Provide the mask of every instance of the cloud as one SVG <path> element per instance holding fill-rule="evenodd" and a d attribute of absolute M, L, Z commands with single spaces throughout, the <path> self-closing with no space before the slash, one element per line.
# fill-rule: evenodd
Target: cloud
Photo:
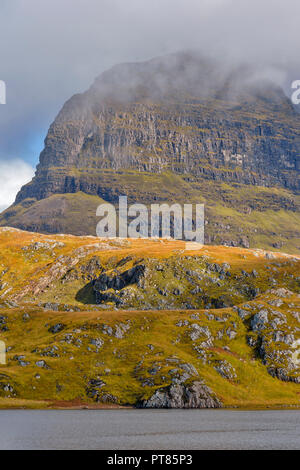
<path fill-rule="evenodd" d="M 1 0 L 0 13 L 0 52 L 1 62 L 0 79 L 5 81 L 7 86 L 7 105 L 0 105 L 0 161 L 19 155 L 32 164 L 36 164 L 41 146 L 49 125 L 65 101 L 73 94 L 87 89 L 97 75 L 113 65 L 121 62 L 146 60 L 155 56 L 186 49 L 197 49 L 213 56 L 225 57 L 227 61 L 256 63 L 259 67 L 266 66 L 278 75 L 278 68 L 282 69 L 283 81 L 287 83 L 300 78 L 300 57 L 296 46 L 300 43 L 300 0 L 106 0 Z"/>
<path fill-rule="evenodd" d="M 32 178 L 34 174 L 34 169 L 30 165 L 19 159 L 16 159 L 9 162 L 0 162 L 0 211 L 2 211 L 13 203 L 15 199 L 17 192 L 20 190 L 21 186 L 29 182 Z"/>

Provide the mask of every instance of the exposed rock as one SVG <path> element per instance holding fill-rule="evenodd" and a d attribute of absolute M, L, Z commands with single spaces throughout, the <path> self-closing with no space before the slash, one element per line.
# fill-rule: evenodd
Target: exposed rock
<path fill-rule="evenodd" d="M 191 331 L 192 330 L 189 334 L 190 337 L 192 341 L 195 341 L 201 337 L 206 336 L 208 339 L 211 338 L 211 334 L 209 328 L 205 326 L 206 327 L 199 326 L 198 324 L 194 323 L 190 326 Z"/>
<path fill-rule="evenodd" d="M 59 305 L 58 303 L 48 302 L 44 304 L 43 307 L 45 310 L 58 311 L 59 309 Z"/>
<path fill-rule="evenodd" d="M 224 360 L 223 361 L 219 360 L 221 361 L 216 361 L 215 370 L 224 378 L 231 380 L 235 379 L 237 377 L 236 372 L 234 368 L 231 364 Z"/>
<path fill-rule="evenodd" d="M 22 250 L 27 251 L 52 250 L 56 248 L 62 248 L 66 245 L 62 242 L 58 241 L 50 241 L 49 239 L 49 242 L 35 242 L 27 246 L 22 247 Z"/>
<path fill-rule="evenodd" d="M 29 230 L 83 234 L 94 234 L 96 224 L 95 211 L 98 196 L 106 201 L 115 203 L 121 194 L 127 194 L 130 199 L 136 200 L 136 192 L 140 189 L 141 201 L 148 203 L 163 199 L 164 172 L 174 173 L 174 191 L 169 197 L 185 195 L 186 181 L 193 189 L 206 182 L 210 183 L 223 207 L 237 205 L 238 197 L 231 202 L 231 193 L 221 187 L 224 182 L 237 192 L 240 184 L 264 187 L 276 187 L 299 191 L 299 122 L 298 116 L 284 92 L 270 82 L 255 80 L 250 87 L 244 87 L 244 73 L 236 66 L 225 72 L 222 64 L 201 57 L 196 53 L 185 52 L 157 58 L 143 63 L 121 64 L 103 73 L 85 93 L 76 94 L 66 103 L 49 129 L 35 177 L 21 189 L 13 206 L 5 211 L 0 220 L 1 225 L 13 225 Z M 216 239 L 231 246 L 241 245 L 247 248 L 251 242 L 252 231 L 242 222 L 256 209 L 262 211 L 280 207 L 292 213 L 299 210 L 293 197 L 268 193 L 257 201 L 258 193 L 244 190 L 246 195 L 239 205 L 237 227 L 233 227 L 234 218 L 228 223 L 218 219 L 216 212 L 212 210 L 215 224 L 208 224 L 210 243 Z M 80 223 L 74 215 L 74 206 L 81 208 Z M 132 187 L 125 172 L 134 175 L 135 183 Z M 236 104 L 232 107 L 232 95 Z M 273 117 L 265 121 L 265 116 Z"/>
<path fill-rule="evenodd" d="M 90 379 L 86 390 L 88 396 L 92 398 L 96 401 L 100 401 L 100 398 L 102 394 L 101 389 L 107 384 L 100 379 Z M 107 396 L 107 394 L 104 395 Z"/>
<path fill-rule="evenodd" d="M 293 292 L 285 288 L 280 288 L 276 289 L 272 289 L 269 291 L 268 292 L 278 297 L 283 298 L 287 298 L 293 295 Z"/>
<path fill-rule="evenodd" d="M 250 314 L 250 312 L 244 309 L 240 308 L 237 309 L 239 317 L 243 320 Z"/>
<path fill-rule="evenodd" d="M 176 324 L 176 326 L 180 327 L 184 326 L 188 326 L 189 324 L 190 323 L 186 320 L 179 320 Z"/>
<path fill-rule="evenodd" d="M 285 334 L 281 331 L 275 331 L 273 335 L 273 341 L 278 342 L 282 342 L 288 345 L 292 345 L 294 343 L 295 339 L 293 334 Z"/>
<path fill-rule="evenodd" d="M 139 282 L 144 275 L 145 269 L 145 265 L 137 265 L 119 275 L 111 276 L 105 273 L 101 274 L 99 278 L 93 281 L 93 288 L 95 292 L 96 296 L 96 303 L 110 302 L 114 302 L 117 304 L 126 304 L 126 297 L 131 297 L 131 291 L 125 288 L 131 285 Z"/>
<path fill-rule="evenodd" d="M 275 377 L 279 379 L 280 380 L 288 382 L 292 382 L 300 384 L 300 375 L 296 376 L 290 375 L 285 368 L 277 368 L 269 367 L 268 370 L 269 374 L 273 377 Z"/>
<path fill-rule="evenodd" d="M 228 328 L 226 331 L 226 333 L 229 339 L 232 340 L 237 336 L 237 332 L 231 328 Z"/>
<path fill-rule="evenodd" d="M 268 301 L 268 304 L 272 306 L 281 307 L 283 303 L 284 302 L 280 299 L 275 299 Z"/>
<path fill-rule="evenodd" d="M 103 346 L 104 342 L 101 338 L 93 338 L 90 340 L 90 344 L 94 345 L 95 346 L 96 346 L 97 351 L 98 350 Z"/>
<path fill-rule="evenodd" d="M 147 400 L 143 400 L 135 405 L 140 408 L 222 408 L 222 403 L 204 383 L 197 381 L 188 386 L 182 385 L 171 385 L 167 387 L 159 389 Z"/>
<path fill-rule="evenodd" d="M 251 320 L 251 327 L 253 331 L 259 331 L 265 328 L 267 323 L 268 323 L 268 311 L 266 310 L 261 310 L 259 313 L 255 314 Z"/>
<path fill-rule="evenodd" d="M 65 325 L 61 323 L 57 323 L 59 324 L 56 324 L 52 326 L 48 329 L 48 331 L 54 334 L 58 333 L 64 329 L 65 327 Z"/>
<path fill-rule="evenodd" d="M 16 392 L 14 383 L 12 382 L 11 381 L 10 377 L 4 374 L 0 374 L 0 392 L 2 391 L 4 396 L 9 397 L 14 397 L 16 396 Z"/>
<path fill-rule="evenodd" d="M 44 360 L 38 360 L 40 361 L 36 361 L 35 363 L 37 367 L 46 368 L 44 369 L 49 369 L 49 367 Z"/>
<path fill-rule="evenodd" d="M 101 396 L 101 402 L 104 403 L 109 403 L 116 404 L 118 401 L 117 397 L 111 394 L 107 393 L 103 393 Z"/>
<path fill-rule="evenodd" d="M 14 356 L 13 360 L 17 361 L 18 363 L 21 367 L 25 367 L 31 364 L 29 363 L 31 362 L 25 361 L 25 355 L 21 355 L 17 356 L 18 355 Z"/>
<path fill-rule="evenodd" d="M 266 365 L 268 371 L 272 376 L 284 381 L 288 381 L 300 383 L 300 372 L 299 368 L 300 362 L 298 358 L 299 341 L 294 338 L 300 335 L 296 330 L 287 325 L 287 319 L 285 315 L 278 311 L 270 311 L 262 310 L 252 317 L 250 324 L 253 334 L 247 337 L 247 341 L 250 346 L 255 348 L 258 354 L 261 358 L 264 365 Z M 279 295 L 282 294 L 282 290 L 280 290 Z"/>
<path fill-rule="evenodd" d="M 125 338 L 124 337 L 125 333 L 130 330 L 130 321 L 126 322 L 128 323 L 120 323 L 116 325 L 115 330 L 114 336 L 119 339 Z"/>
<path fill-rule="evenodd" d="M 75 256 L 71 257 L 60 255 L 51 265 L 47 271 L 46 274 L 42 276 L 35 281 L 28 284 L 14 297 L 17 302 L 27 295 L 31 294 L 35 296 L 48 287 L 56 280 L 62 278 L 70 268 L 78 263 L 79 258 Z"/>

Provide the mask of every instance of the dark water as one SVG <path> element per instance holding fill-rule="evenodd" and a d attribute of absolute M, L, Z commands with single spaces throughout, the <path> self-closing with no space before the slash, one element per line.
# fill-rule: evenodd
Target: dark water
<path fill-rule="evenodd" d="M 300 411 L 241 411 L 219 410 L 85 410 L 48 411 L 32 410 L 4 411 L 0 410 L 0 449 L 105 449 L 109 450 L 128 449 L 175 449 L 181 450 L 204 449 L 300 449 Z"/>

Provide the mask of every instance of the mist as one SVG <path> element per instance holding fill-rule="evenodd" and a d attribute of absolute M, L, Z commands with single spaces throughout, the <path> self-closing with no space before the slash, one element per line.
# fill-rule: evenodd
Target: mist
<path fill-rule="evenodd" d="M 0 79 L 5 81 L 7 89 L 7 105 L 0 105 L 0 161 L 4 162 L 17 172 L 20 159 L 32 167 L 36 165 L 48 127 L 64 103 L 72 94 L 86 90 L 100 73 L 114 65 L 123 62 L 143 61 L 153 57 L 191 48 L 215 59 L 221 58 L 229 67 L 247 63 L 255 66 L 263 76 L 267 76 L 283 86 L 288 94 L 291 81 L 300 79 L 300 61 L 297 46 L 300 42 L 300 4 L 298 0 L 161 0 L 41 0 L 2 0 L 0 8 Z"/>

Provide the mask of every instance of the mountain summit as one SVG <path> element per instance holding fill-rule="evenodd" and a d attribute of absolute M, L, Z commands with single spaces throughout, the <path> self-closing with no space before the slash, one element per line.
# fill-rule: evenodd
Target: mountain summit
<path fill-rule="evenodd" d="M 64 106 L 50 127 L 35 175 L 32 181 L 21 189 L 14 204 L 0 215 L 0 225 L 47 233 L 96 234 L 96 208 L 103 200 L 116 203 L 119 195 L 127 195 L 129 203 L 176 202 L 187 203 L 204 202 L 206 206 L 206 242 L 280 249 L 298 252 L 300 233 L 300 117 L 280 88 L 267 80 L 264 74 L 247 67 L 229 67 L 224 63 L 218 63 L 194 53 L 186 52 L 161 57 L 145 62 L 118 65 L 100 75 L 88 91 L 73 96 Z"/>

